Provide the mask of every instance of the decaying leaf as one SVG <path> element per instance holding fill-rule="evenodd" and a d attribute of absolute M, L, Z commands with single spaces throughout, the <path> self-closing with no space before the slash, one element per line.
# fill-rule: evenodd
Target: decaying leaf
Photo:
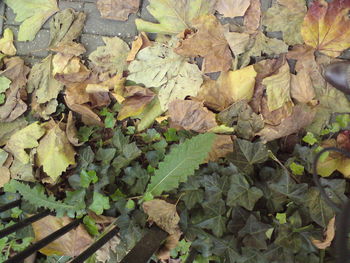
<path fill-rule="evenodd" d="M 297 74 L 298 75 L 291 75 L 291 94 L 292 98 L 302 103 L 307 103 L 309 102 L 315 98 L 315 91 L 313 87 L 311 78 L 308 73 L 306 69 L 302 68 Z"/>
<path fill-rule="evenodd" d="M 261 4 L 260 0 L 251 0 L 251 3 L 245 14 L 244 19 L 244 25 L 247 33 L 252 33 L 256 31 L 259 27 L 260 26 L 261 14 Z"/>
<path fill-rule="evenodd" d="M 102 17 L 108 19 L 118 20 L 122 21 L 126 21 L 131 13 L 136 13 L 138 10 L 140 4 L 140 0 L 98 0 L 97 3 L 97 8 L 98 8 L 100 12 Z"/>
<path fill-rule="evenodd" d="M 177 213 L 175 205 L 166 202 L 166 201 L 158 199 L 153 200 L 144 202 L 142 207 L 145 212 L 148 216 L 148 221 L 156 223 L 158 227 L 169 233 L 170 236 L 167 239 L 163 247 L 160 251 L 160 257 L 163 259 L 168 259 L 170 256 L 170 250 L 176 247 L 181 235 L 182 234 L 178 225 L 180 218 Z"/>
<path fill-rule="evenodd" d="M 11 81 L 11 80 L 3 76 L 1 76 L 0 79 L 0 93 L 6 92 L 6 90 L 10 87 Z"/>
<path fill-rule="evenodd" d="M 37 122 L 35 122 L 16 132 L 11 136 L 6 145 L 6 150 L 12 154 L 16 159 L 25 164 L 29 162 L 29 156 L 24 149 L 31 149 L 38 146 L 38 140 L 44 135 L 45 129 Z"/>
<path fill-rule="evenodd" d="M 127 79 L 143 84 L 147 87 L 152 87 L 159 88 L 158 96 L 161 104 L 161 108 L 166 111 L 170 102 L 176 99 L 183 99 L 187 96 L 196 96 L 199 89 L 203 81 L 201 73 L 197 66 L 198 65 L 188 63 L 188 59 L 178 55 L 172 50 L 173 44 L 172 42 L 167 44 L 162 44 L 158 43 L 144 49 L 139 52 L 135 60 L 131 62 L 128 69 L 129 69 L 130 74 Z"/>
<path fill-rule="evenodd" d="M 78 227 L 70 231 L 64 235 L 50 243 L 39 251 L 48 256 L 55 255 L 68 256 L 73 257 L 77 256 L 93 243 L 93 240 L 90 236 L 85 229 L 82 224 L 79 224 Z M 72 222 L 72 218 L 64 217 L 59 218 L 51 215 L 39 220 L 32 224 L 35 236 L 35 241 L 38 241 L 58 230 L 64 226 Z"/>
<path fill-rule="evenodd" d="M 313 1 L 309 8 L 301 29 L 301 33 L 306 44 L 327 55 L 333 57 L 340 56 L 341 52 L 350 47 L 350 44 L 348 40 L 350 36 L 350 21 L 348 15 L 348 11 L 350 7 L 350 1 L 346 0 L 334 0 L 328 3 L 326 0 L 319 0 L 317 1 Z"/>
<path fill-rule="evenodd" d="M 0 128 L 0 146 L 1 146 L 5 145 L 12 134 L 28 125 L 27 124 L 27 121 L 23 118 L 25 117 L 22 117 L 17 119 L 16 120 L 11 122 L 1 123 Z"/>
<path fill-rule="evenodd" d="M 190 130 L 202 133 L 206 132 L 217 125 L 214 114 L 204 107 L 202 103 L 194 101 L 186 100 L 173 100 L 169 105 L 169 114 L 172 126 L 176 127 L 181 129 Z"/>
<path fill-rule="evenodd" d="M 302 44 L 303 40 L 300 32 L 301 28 L 306 12 L 306 6 L 304 0 L 278 0 L 272 7 L 268 9 L 263 18 L 263 23 L 266 27 L 266 31 L 281 31 L 283 34 L 283 38 L 285 42 L 289 45 Z"/>
<path fill-rule="evenodd" d="M 230 135 L 217 135 L 215 138 L 212 148 L 213 149 L 209 152 L 208 157 L 206 161 L 210 161 L 214 162 L 219 160 L 217 159 L 224 157 L 228 154 L 232 152 L 233 152 L 233 143 L 232 139 Z"/>
<path fill-rule="evenodd" d="M 62 48 L 63 45 L 72 45 L 73 41 L 74 40 L 79 37 L 82 31 L 86 17 L 86 14 L 82 12 L 76 12 L 72 9 L 68 8 L 58 13 L 54 16 L 50 22 L 50 39 L 49 46 L 51 50 L 60 47 Z"/>
<path fill-rule="evenodd" d="M 116 236 L 115 236 L 111 239 L 103 246 L 98 250 L 96 252 L 96 259 L 98 262 L 102 262 L 104 263 L 109 261 L 110 259 L 110 254 L 112 250 L 115 254 L 117 251 L 117 247 L 120 242 L 120 239 Z"/>
<path fill-rule="evenodd" d="M 136 116 L 142 113 L 142 112 L 148 104 L 152 101 L 155 96 L 155 95 L 150 89 L 144 88 L 137 86 L 127 86 L 129 87 L 125 87 L 126 91 L 126 94 L 125 99 L 122 103 L 122 105 L 121 109 L 118 114 L 118 120 L 122 120 L 129 117 Z"/>
<path fill-rule="evenodd" d="M 184 35 L 184 39 L 180 40 L 179 46 L 175 48 L 175 52 L 184 56 L 200 56 L 204 58 L 202 69 L 204 73 L 223 71 L 227 71 L 230 69 L 232 62 L 232 56 L 228 44 L 224 35 L 224 29 L 214 15 L 205 15 L 193 20 L 193 27 L 197 29 L 197 32 L 185 33 Z"/>
<path fill-rule="evenodd" d="M 77 136 L 77 130 L 75 126 L 75 121 L 72 112 L 70 111 L 68 115 L 67 124 L 66 126 L 66 130 L 67 138 L 72 145 L 76 146 L 80 146 L 84 143 L 79 143 Z"/>
<path fill-rule="evenodd" d="M 13 33 L 10 28 L 6 28 L 4 31 L 3 36 L 0 40 L 0 51 L 5 54 L 10 56 L 14 56 L 15 55 L 17 50 L 16 49 L 13 43 L 14 40 Z"/>
<path fill-rule="evenodd" d="M 102 72 L 105 71 L 109 71 L 112 73 L 121 73 L 126 67 L 126 61 L 127 55 L 130 50 L 129 46 L 121 39 L 117 37 L 110 38 L 106 37 L 103 37 L 103 41 L 105 42 L 105 46 L 100 46 L 93 52 L 89 56 L 89 58 L 92 62 L 95 69 Z"/>
<path fill-rule="evenodd" d="M 261 101 L 261 115 L 262 113 L 264 123 L 276 126 L 277 125 L 281 124 L 282 120 L 283 120 L 292 114 L 294 106 L 293 102 L 289 101 L 283 104 L 282 107 L 272 111 L 269 110 L 268 103 L 266 96 L 264 96 Z"/>
<path fill-rule="evenodd" d="M 1 149 L 0 150 L 0 187 L 3 187 L 10 179 L 10 174 L 9 165 L 6 164 L 8 159 L 10 158 L 8 153 L 5 151 Z"/>
<path fill-rule="evenodd" d="M 35 161 L 36 148 L 34 148 L 30 150 L 29 155 L 29 159 L 28 163 L 24 163 L 19 160 L 20 159 L 14 158 L 10 168 L 11 178 L 14 179 L 20 180 L 22 181 L 35 182 L 36 180 L 34 176 L 35 174 L 33 168 Z"/>
<path fill-rule="evenodd" d="M 290 94 L 290 81 L 291 79 L 289 66 L 287 62 L 285 62 L 278 71 L 277 73 L 262 80 L 262 84 L 266 87 L 267 97 L 267 104 L 270 111 L 276 110 L 282 107 L 287 102 L 291 101 Z"/>
<path fill-rule="evenodd" d="M 327 228 L 325 234 L 325 238 L 323 241 L 314 239 L 311 240 L 314 245 L 319 249 L 325 249 L 330 246 L 335 236 L 335 217 L 333 217 L 328 223 Z"/>
<path fill-rule="evenodd" d="M 135 22 L 138 29 L 140 31 L 155 33 L 175 35 L 183 31 L 188 28 L 191 28 L 193 19 L 194 19 L 202 15 L 210 14 L 214 11 L 213 7 L 214 7 L 216 1 L 212 0 L 150 0 L 150 3 L 147 9 L 154 18 L 159 21 L 159 24 L 155 23 L 148 22 L 141 19 L 136 19 Z"/>
<path fill-rule="evenodd" d="M 229 30 L 225 30 L 224 34 L 227 41 L 229 45 L 231 50 L 236 57 L 241 54 L 245 52 L 247 50 L 250 39 L 250 35 L 246 33 L 230 32 L 227 31 Z"/>
<path fill-rule="evenodd" d="M 221 14 L 222 14 L 226 17 L 232 17 L 243 16 L 250 5 L 250 0 L 219 0 L 216 6 L 216 10 Z"/>
<path fill-rule="evenodd" d="M 315 110 L 312 110 L 302 105 L 296 105 L 293 109 L 293 113 L 288 117 L 283 120 L 280 125 L 277 126 L 265 125 L 264 129 L 258 133 L 264 141 L 271 141 L 283 137 L 287 136 L 294 133 L 307 126 L 314 120 L 315 114 Z"/>
<path fill-rule="evenodd" d="M 34 40 L 35 36 L 47 19 L 58 11 L 59 11 L 56 0 L 33 0 L 29 1 L 17 0 L 5 0 L 5 3 L 11 8 L 16 15 L 15 21 L 18 22 L 22 22 L 22 23 L 19 29 L 18 38 L 19 41 L 29 41 Z"/>
<path fill-rule="evenodd" d="M 134 41 L 133 41 L 131 50 L 130 51 L 126 60 L 129 62 L 133 61 L 135 58 L 138 52 L 142 49 L 152 45 L 152 42 L 148 39 L 147 35 L 143 32 L 141 32 Z"/>
<path fill-rule="evenodd" d="M 56 181 L 61 174 L 66 170 L 69 165 L 75 164 L 75 153 L 74 149 L 70 143 L 65 132 L 61 130 L 58 124 L 51 123 L 48 128 L 46 135 L 40 140 L 37 150 L 38 165 L 43 167 L 43 171 L 50 177 L 55 181 Z"/>

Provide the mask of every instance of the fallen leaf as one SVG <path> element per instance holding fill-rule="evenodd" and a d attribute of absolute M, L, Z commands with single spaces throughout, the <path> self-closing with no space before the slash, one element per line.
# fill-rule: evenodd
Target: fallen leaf
<path fill-rule="evenodd" d="M 1 76 L 0 79 L 0 93 L 6 92 L 6 90 L 10 87 L 11 81 L 11 80 L 3 76 Z"/>
<path fill-rule="evenodd" d="M 350 151 L 350 130 L 345 130 L 338 133 L 337 138 L 336 137 L 337 144 L 339 147 L 348 151 Z"/>
<path fill-rule="evenodd" d="M 69 111 L 67 122 L 66 129 L 67 138 L 72 145 L 76 146 L 80 146 L 85 143 L 83 142 L 79 143 L 79 141 L 77 135 L 77 130 L 75 126 L 75 121 L 73 115 L 71 111 Z"/>
<path fill-rule="evenodd" d="M 8 140 L 11 136 L 13 134 L 17 131 L 27 126 L 27 121 L 23 118 L 25 117 L 20 117 L 22 118 L 18 118 L 14 121 L 6 123 L 1 123 L 0 128 L 0 146 L 2 146 L 6 144 Z"/>
<path fill-rule="evenodd" d="M 300 32 L 301 28 L 304 18 L 307 9 L 304 0 L 278 0 L 272 7 L 268 9 L 263 18 L 263 24 L 266 28 L 267 31 L 281 31 L 283 34 L 283 40 L 289 45 L 301 44 L 304 42 Z"/>
<path fill-rule="evenodd" d="M 97 7 L 99 10 L 103 18 L 122 21 L 126 21 L 131 13 L 135 13 L 139 10 L 140 0 L 97 0 Z"/>
<path fill-rule="evenodd" d="M 154 18 L 159 21 L 159 24 L 155 23 L 148 22 L 141 19 L 136 19 L 135 21 L 138 31 L 163 34 L 175 35 L 182 32 L 186 29 L 192 27 L 192 21 L 196 18 L 202 15 L 210 14 L 214 12 L 214 6 L 216 1 L 212 0 L 180 0 L 182 1 L 174 0 L 150 0 L 150 3 L 147 9 Z"/>
<path fill-rule="evenodd" d="M 104 262 L 102 263 L 109 262 L 109 261 L 111 257 L 110 256 L 111 251 L 113 251 L 115 254 L 117 251 L 117 246 L 119 245 L 120 241 L 120 239 L 116 236 L 115 236 L 111 239 L 104 245 L 98 250 L 96 252 L 96 260 L 99 262 Z"/>
<path fill-rule="evenodd" d="M 117 37 L 110 38 L 106 37 L 103 37 L 103 41 L 105 42 L 105 46 L 100 46 L 93 52 L 89 55 L 89 59 L 90 59 L 92 63 L 94 68 L 99 72 L 109 71 L 112 73 L 122 73 L 123 70 L 126 69 L 126 60 L 128 53 L 130 50 L 129 46 L 121 39 Z"/>
<path fill-rule="evenodd" d="M 169 105 L 169 111 L 168 111 L 170 118 L 171 122 L 171 126 L 173 126 L 182 129 L 194 131 L 202 133 L 206 132 L 217 125 L 215 118 L 215 114 L 211 112 L 203 106 L 203 104 L 199 102 L 187 100 L 173 100 Z"/>
<path fill-rule="evenodd" d="M 301 103 L 307 103 L 311 101 L 315 98 L 315 90 L 314 90 L 311 78 L 308 73 L 308 71 L 304 68 L 297 73 L 297 75 L 291 75 L 291 97 Z"/>
<path fill-rule="evenodd" d="M 51 50 L 59 47 L 65 44 L 68 45 L 72 45 L 73 41 L 78 38 L 81 34 L 83 29 L 86 17 L 86 14 L 82 12 L 75 12 L 73 9 L 69 8 L 59 12 L 54 16 L 50 22 L 50 37 L 49 46 Z"/>
<path fill-rule="evenodd" d="M 272 111 L 269 110 L 268 103 L 266 96 L 264 96 L 261 101 L 261 115 L 262 113 L 264 123 L 276 126 L 276 125 L 280 125 L 282 121 L 283 120 L 292 114 L 294 105 L 292 101 L 289 101 L 283 104 L 282 107 Z"/>
<path fill-rule="evenodd" d="M 289 66 L 287 62 L 285 62 L 274 75 L 267 77 L 263 79 L 262 84 L 266 87 L 267 99 L 267 103 L 269 111 L 273 111 L 278 109 L 282 107 L 287 102 L 291 101 L 290 94 L 290 81 L 291 79 Z"/>
<path fill-rule="evenodd" d="M 175 48 L 175 52 L 184 56 L 200 56 L 204 58 L 202 69 L 204 73 L 208 73 L 222 71 L 227 71 L 230 69 L 232 62 L 232 56 L 228 44 L 224 35 L 224 29 L 214 15 L 205 15 L 193 20 L 193 26 L 198 31 L 187 34 L 184 34 L 184 38 L 180 40 L 179 45 Z"/>
<path fill-rule="evenodd" d="M 122 102 L 120 112 L 119 110 L 118 116 L 118 120 L 123 120 L 123 119 L 141 114 L 145 107 L 152 101 L 155 96 L 155 95 L 150 89 L 144 88 L 137 86 L 128 86 L 130 87 L 126 87 L 126 92 L 127 94 L 124 101 Z"/>
<path fill-rule="evenodd" d="M 333 217 L 328 223 L 327 228 L 325 234 L 325 239 L 321 241 L 322 240 L 311 239 L 312 243 L 319 249 L 325 249 L 330 246 L 335 236 L 335 217 Z"/>
<path fill-rule="evenodd" d="M 260 0 L 251 0 L 251 3 L 245 14 L 244 19 L 244 23 L 245 31 L 248 33 L 254 33 L 259 28 L 261 20 L 261 4 Z"/>
<path fill-rule="evenodd" d="M 250 39 L 250 35 L 246 33 L 230 32 L 227 30 L 225 30 L 224 34 L 227 41 L 231 50 L 235 56 L 236 57 L 241 54 L 245 52 L 247 50 Z"/>
<path fill-rule="evenodd" d="M 277 55 L 288 52 L 288 45 L 286 44 L 282 41 L 278 39 L 266 37 L 264 33 L 260 31 L 251 36 L 251 41 L 248 47 L 248 51 L 247 51 L 242 55 L 241 62 L 241 67 L 248 65 L 250 61 L 251 57 L 259 57 L 263 55 L 261 54 L 273 55 Z"/>
<path fill-rule="evenodd" d="M 4 29 L 3 38 L 0 39 L 0 51 L 5 54 L 10 56 L 14 56 L 15 55 L 17 51 L 13 43 L 14 38 L 13 36 L 13 32 L 8 28 Z"/>
<path fill-rule="evenodd" d="M 215 162 L 219 160 L 219 158 L 225 157 L 228 154 L 232 152 L 233 152 L 233 143 L 232 139 L 230 135 L 216 135 L 212 148 L 208 155 L 208 157 L 205 161 L 205 162 L 209 162 L 210 161 Z"/>
<path fill-rule="evenodd" d="M 45 136 L 40 140 L 39 145 L 37 149 L 37 157 L 38 165 L 43 167 L 43 171 L 50 177 L 55 181 L 56 181 L 62 173 L 66 170 L 69 165 L 75 164 L 75 153 L 74 149 L 68 140 L 65 132 L 61 130 L 58 124 L 54 124 L 49 126 L 48 130 Z"/>
<path fill-rule="evenodd" d="M 11 135 L 11 136 L 7 142 L 5 149 L 13 155 L 16 159 L 25 164 L 29 162 L 30 157 L 25 150 L 34 148 L 39 145 L 38 140 L 45 134 L 45 130 L 38 122 L 34 122 Z"/>
<path fill-rule="evenodd" d="M 348 11 L 350 7 L 350 1 L 338 0 L 334 0 L 329 3 L 323 0 L 319 0 L 311 3 L 301 29 L 301 33 L 306 44 L 327 55 L 333 57 L 340 56 L 341 52 L 350 47 L 350 44 L 348 40 L 350 36 L 350 21 L 348 17 Z"/>
<path fill-rule="evenodd" d="M 64 235 L 50 243 L 39 251 L 43 254 L 47 256 L 57 255 L 73 257 L 77 256 L 93 243 L 93 240 L 90 236 L 85 229 L 82 224 L 79 224 L 78 227 L 71 230 Z M 49 215 L 37 221 L 32 224 L 33 229 L 36 242 L 58 230 L 64 226 L 72 222 L 72 218 L 64 217 L 59 218 L 54 216 Z"/>
<path fill-rule="evenodd" d="M 4 167 L 0 167 L 0 187 L 4 187 L 4 185 L 10 181 L 10 172 L 8 168 Z"/>
<path fill-rule="evenodd" d="M 137 39 L 133 41 L 131 50 L 130 51 L 126 60 L 128 62 L 130 62 L 134 60 L 138 52 L 144 48 L 145 48 L 152 45 L 152 42 L 148 39 L 147 35 L 143 32 L 142 32 L 135 38 Z"/>
<path fill-rule="evenodd" d="M 24 163 L 19 160 L 20 159 L 14 158 L 11 166 L 10 169 L 11 178 L 23 181 L 33 182 L 37 182 L 34 176 L 35 174 L 33 170 L 34 164 L 34 157 L 36 153 L 36 148 L 34 148 L 30 150 L 29 155 L 29 159 L 28 163 Z"/>
<path fill-rule="evenodd" d="M 315 114 L 315 110 L 311 110 L 311 109 L 302 105 L 296 105 L 293 109 L 293 113 L 288 117 L 283 120 L 280 125 L 276 126 L 266 125 L 257 135 L 261 136 L 263 141 L 271 141 L 295 133 L 309 125 L 314 120 Z"/>
<path fill-rule="evenodd" d="M 250 0 L 218 0 L 218 2 L 216 6 L 216 10 L 221 14 L 222 14 L 226 17 L 231 17 L 244 16 L 245 13 L 250 5 Z"/>
<path fill-rule="evenodd" d="M 234 71 L 222 72 L 218 80 L 223 89 L 227 89 L 227 92 L 229 92 L 234 103 L 241 100 L 250 100 L 253 95 L 255 83 L 255 78 L 257 75 L 257 73 L 252 65 Z"/>
<path fill-rule="evenodd" d="M 128 69 L 130 73 L 127 79 L 134 81 L 138 84 L 141 83 L 148 87 L 152 87 L 159 88 L 158 96 L 162 109 L 166 111 L 170 102 L 176 99 L 183 99 L 187 96 L 196 96 L 203 81 L 202 79 L 202 75 L 197 65 L 189 63 L 187 58 L 177 55 L 172 48 L 174 44 L 171 42 L 165 45 L 164 44 L 157 43 L 140 51 L 135 60 L 131 62 Z"/>
<path fill-rule="evenodd" d="M 221 111 L 225 109 L 230 106 L 233 102 L 233 99 L 229 91 L 225 85 L 220 85 L 223 83 L 220 81 L 214 80 L 207 78 L 204 82 L 199 91 L 197 96 L 192 99 L 194 99 L 199 101 L 203 101 L 205 106 L 209 108 L 217 111 Z"/>
<path fill-rule="evenodd" d="M 17 0 L 5 0 L 5 2 L 13 11 L 16 15 L 15 20 L 17 22 L 22 22 L 19 29 L 18 36 L 18 41 L 32 41 L 43 24 L 54 14 L 59 10 L 56 0 L 33 0 L 29 1 Z"/>
<path fill-rule="evenodd" d="M 76 57 L 71 57 L 67 55 L 56 54 L 53 58 L 53 70 L 55 79 L 63 83 L 67 86 L 76 84 L 77 83 L 81 83 L 87 81 L 91 75 L 91 71 L 81 62 L 80 58 Z M 61 56 L 62 60 L 59 59 Z M 63 64 L 58 64 L 61 62 Z"/>

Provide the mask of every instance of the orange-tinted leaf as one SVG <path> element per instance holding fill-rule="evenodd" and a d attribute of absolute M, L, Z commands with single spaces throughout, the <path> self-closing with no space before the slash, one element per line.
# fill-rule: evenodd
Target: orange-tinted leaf
<path fill-rule="evenodd" d="M 350 20 L 348 16 L 350 5 L 350 0 L 334 0 L 328 3 L 324 0 L 317 1 L 314 1 L 311 5 L 304 20 L 301 31 L 303 37 L 306 44 L 318 50 L 331 57 L 336 57 L 340 55 L 342 51 L 350 47 L 349 37 L 350 39 Z"/>
<path fill-rule="evenodd" d="M 321 241 L 321 240 L 312 239 L 312 243 L 319 249 L 325 249 L 331 245 L 331 243 L 335 236 L 335 217 L 334 217 L 329 221 L 325 234 L 325 239 Z"/>
<path fill-rule="evenodd" d="M 133 61 L 135 58 L 138 52 L 142 49 L 152 45 L 152 43 L 148 38 L 146 34 L 147 33 L 141 32 L 136 39 L 136 40 L 133 41 L 131 50 L 130 51 L 126 60 L 128 62 Z"/>

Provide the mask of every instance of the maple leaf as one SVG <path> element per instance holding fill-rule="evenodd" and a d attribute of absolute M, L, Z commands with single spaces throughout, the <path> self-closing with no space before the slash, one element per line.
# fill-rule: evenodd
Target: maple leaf
<path fill-rule="evenodd" d="M 106 46 L 100 46 L 93 52 L 89 56 L 89 58 L 92 62 L 95 68 L 99 71 L 111 71 L 111 73 L 121 73 L 126 67 L 126 60 L 128 53 L 130 50 L 129 46 L 121 39 L 117 37 L 110 38 L 106 37 L 102 37 L 103 40 Z"/>
<path fill-rule="evenodd" d="M 209 111 L 204 107 L 202 103 L 194 101 L 186 100 L 173 100 L 169 105 L 169 111 L 168 111 L 171 121 L 171 125 L 175 125 L 173 126 L 187 130 L 190 130 L 203 133 L 206 132 L 212 128 L 217 126 L 215 118 L 215 114 Z"/>
<path fill-rule="evenodd" d="M 306 12 L 306 6 L 304 0 L 296 0 L 288 1 L 284 0 L 280 0 L 269 9 L 268 9 L 264 16 L 263 21 L 263 25 L 265 25 L 267 31 L 281 31 L 283 34 L 283 40 L 289 45 L 301 44 L 303 41 L 300 31 Z"/>
<path fill-rule="evenodd" d="M 38 165 L 43 167 L 44 172 L 55 181 L 56 181 L 61 174 L 66 170 L 68 166 L 75 163 L 75 152 L 72 146 L 68 140 L 65 132 L 61 130 L 58 124 L 54 124 L 50 123 L 49 129 L 44 137 L 40 140 L 39 145 L 37 149 Z"/>
<path fill-rule="evenodd" d="M 16 14 L 15 22 L 19 22 L 23 22 L 22 23 L 19 29 L 18 38 L 19 41 L 29 41 L 34 40 L 35 36 L 47 19 L 59 10 L 56 0 L 5 0 L 5 2 Z"/>
<path fill-rule="evenodd" d="M 172 50 L 173 44 L 171 41 L 168 45 L 157 43 L 140 51 L 135 60 L 131 62 L 128 69 L 130 73 L 127 79 L 143 84 L 147 87 L 159 88 L 158 95 L 162 110 L 166 111 L 170 102 L 176 99 L 183 99 L 187 96 L 196 96 L 199 89 L 203 81 L 202 79 L 202 75 L 197 65 L 191 64 L 189 63 L 187 58 L 178 55 Z"/>
<path fill-rule="evenodd" d="M 122 21 L 126 21 L 128 18 L 129 14 L 137 12 L 140 4 L 140 0 L 98 0 L 97 3 L 97 7 L 99 10 L 103 18 L 117 20 Z"/>
<path fill-rule="evenodd" d="M 340 56 L 341 52 L 350 47 L 350 43 L 348 40 L 350 36 L 350 21 L 348 17 L 348 11 L 350 7 L 350 0 L 334 0 L 329 3 L 323 0 L 318 1 L 313 1 L 306 15 L 301 29 L 301 33 L 306 44 L 327 55 L 333 57 Z"/>
<path fill-rule="evenodd" d="M 184 39 L 180 40 L 179 46 L 175 48 L 175 52 L 181 55 L 188 56 L 199 56 L 204 57 L 203 68 L 203 73 L 208 73 L 220 71 L 226 71 L 230 69 L 232 62 L 232 56 L 228 44 L 224 35 L 224 29 L 214 15 L 205 15 L 193 20 L 193 27 L 197 29 L 196 33 L 184 34 Z"/>
<path fill-rule="evenodd" d="M 219 0 L 216 6 L 216 10 L 220 13 L 224 15 L 226 17 L 232 17 L 243 16 L 250 5 L 250 0 Z"/>
<path fill-rule="evenodd" d="M 11 56 L 15 55 L 17 50 L 16 49 L 13 43 L 13 32 L 8 28 L 4 29 L 3 38 L 0 39 L 0 51 L 5 54 Z"/>
<path fill-rule="evenodd" d="M 78 227 L 70 231 L 61 237 L 53 241 L 43 248 L 39 250 L 42 254 L 49 256 L 54 255 L 63 255 L 73 257 L 77 256 L 93 243 L 93 240 L 90 236 L 85 229 L 82 224 L 79 224 Z M 49 215 L 44 218 L 37 221 L 32 224 L 33 229 L 35 238 L 35 241 L 38 241 L 52 233 L 60 229 L 64 226 L 72 222 L 72 218 L 64 217 L 59 218 L 54 216 Z"/>
<path fill-rule="evenodd" d="M 175 35 L 183 31 L 187 28 L 191 28 L 192 24 L 192 20 L 202 15 L 213 13 L 213 9 L 215 2 L 214 0 L 150 0 L 150 4 L 147 8 L 151 15 L 159 21 L 159 24 L 155 23 L 148 22 L 141 19 L 136 19 L 135 22 L 138 30 L 141 31 L 155 33 Z"/>
<path fill-rule="evenodd" d="M 6 149 L 13 154 L 15 158 L 19 160 L 20 162 L 25 164 L 29 162 L 29 156 L 24 149 L 31 149 L 38 146 L 38 140 L 44 135 L 45 129 L 37 122 L 35 122 L 16 132 L 11 136 L 6 145 Z"/>

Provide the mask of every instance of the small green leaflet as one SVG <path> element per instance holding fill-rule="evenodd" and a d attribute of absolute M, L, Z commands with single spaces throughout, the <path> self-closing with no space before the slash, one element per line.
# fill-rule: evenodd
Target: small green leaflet
<path fill-rule="evenodd" d="M 210 133 L 198 135 L 173 148 L 173 150 L 165 157 L 164 161 L 159 164 L 159 166 L 147 187 L 147 193 L 151 193 L 154 197 L 160 195 L 165 191 L 169 191 L 177 188 L 180 182 L 185 182 L 188 176 L 192 175 L 194 172 L 204 160 L 207 156 L 208 152 L 210 151 L 216 135 Z"/>
<path fill-rule="evenodd" d="M 97 215 L 101 215 L 103 213 L 104 209 L 108 209 L 110 208 L 108 195 L 107 197 L 101 194 L 98 192 L 94 192 L 93 197 L 93 201 L 91 205 L 90 204 L 89 209 L 96 213 Z"/>

